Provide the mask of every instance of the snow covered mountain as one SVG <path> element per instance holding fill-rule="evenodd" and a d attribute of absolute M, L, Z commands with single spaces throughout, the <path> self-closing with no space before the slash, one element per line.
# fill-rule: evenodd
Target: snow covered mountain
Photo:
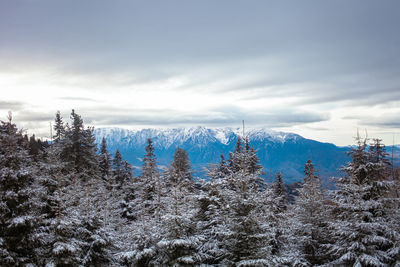
<path fill-rule="evenodd" d="M 204 176 L 203 167 L 207 167 L 209 163 L 218 163 L 221 152 L 227 159 L 229 151 L 233 151 L 238 136 L 242 136 L 241 129 L 223 128 L 217 129 L 202 127 L 187 128 L 130 130 L 118 128 L 99 128 L 95 130 L 96 143 L 100 144 L 102 137 L 106 137 L 109 151 L 113 153 L 118 148 L 125 159 L 139 168 L 144 154 L 147 139 L 152 138 L 159 165 L 166 166 L 171 162 L 174 151 L 179 147 L 187 151 L 197 175 Z M 278 171 L 282 172 L 287 183 L 303 180 L 303 167 L 308 158 L 312 159 L 324 180 L 328 183 L 329 177 L 339 175 L 338 168 L 348 160 L 346 154 L 347 148 L 338 147 L 332 144 L 319 142 L 304 138 L 297 134 L 272 131 L 268 129 L 254 129 L 246 132 L 252 146 L 257 149 L 257 153 L 264 168 L 266 180 L 270 180 L 272 175 Z"/>

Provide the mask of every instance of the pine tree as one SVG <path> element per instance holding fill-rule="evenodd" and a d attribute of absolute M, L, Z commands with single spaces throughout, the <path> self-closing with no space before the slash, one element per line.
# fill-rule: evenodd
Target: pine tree
<path fill-rule="evenodd" d="M 40 153 L 40 148 L 39 144 L 36 140 L 34 133 L 29 139 L 29 153 L 35 161 L 37 161 Z"/>
<path fill-rule="evenodd" d="M 55 131 L 55 135 L 52 137 L 55 142 L 59 142 L 62 139 L 65 132 L 65 130 L 63 122 L 60 111 L 57 111 L 55 119 L 54 129 Z"/>
<path fill-rule="evenodd" d="M 221 154 L 220 157 L 220 161 L 217 168 L 217 176 L 214 178 L 220 178 L 225 176 L 228 175 L 229 171 L 228 166 L 227 168 L 227 163 L 225 159 L 223 154 Z"/>
<path fill-rule="evenodd" d="M 249 171 L 249 154 L 252 149 L 248 145 L 244 150 L 240 141 L 238 141 L 235 151 L 231 154 L 229 167 L 230 171 L 224 175 L 222 170 L 218 172 L 219 178 L 210 180 L 205 186 L 208 192 L 199 196 L 199 213 L 197 214 L 199 231 L 199 236 L 205 240 L 198 255 L 203 258 L 202 263 L 229 266 L 235 265 L 240 266 L 258 266 L 273 265 L 273 259 L 270 257 L 272 248 L 267 242 L 272 237 L 272 232 L 263 217 L 265 210 L 263 189 L 264 185 L 263 181 L 260 177 L 262 170 L 258 168 L 254 169 L 254 172 Z"/>
<path fill-rule="evenodd" d="M 248 151 L 247 153 L 246 162 L 247 169 L 250 174 L 254 174 L 259 172 L 262 170 L 262 166 L 260 165 L 260 161 L 256 153 L 256 151 L 252 146 Z"/>
<path fill-rule="evenodd" d="M 37 222 L 37 227 L 35 230 L 35 235 L 38 240 L 35 247 L 35 253 L 37 260 L 37 264 L 40 266 L 51 265 L 55 263 L 57 257 L 53 252 L 54 245 L 57 239 L 57 227 L 62 220 L 64 204 L 63 202 L 62 183 L 66 180 L 62 172 L 63 164 L 57 159 L 55 151 L 51 146 L 47 152 L 46 150 L 47 157 L 38 162 L 37 175 L 36 182 L 33 187 L 35 194 L 32 198 L 36 201 L 35 210 L 39 216 Z M 51 145 L 54 146 L 55 142 Z"/>
<path fill-rule="evenodd" d="M 157 208 L 158 190 L 160 186 L 159 174 L 157 170 L 156 160 L 156 156 L 154 152 L 154 148 L 152 140 L 149 138 L 147 141 L 147 146 L 145 147 L 146 153 L 143 159 L 142 169 L 142 173 L 140 178 L 140 189 L 137 193 L 141 196 L 137 199 L 142 199 L 140 204 L 141 208 L 142 218 L 146 217 L 148 215 L 154 214 Z"/>
<path fill-rule="evenodd" d="M 93 133 L 93 128 L 85 128 L 81 117 L 72 110 L 71 117 L 71 127 L 67 124 L 61 137 L 52 147 L 59 161 L 63 162 L 61 171 L 62 177 L 61 193 L 62 199 L 62 214 L 55 231 L 55 240 L 52 246 L 52 261 L 55 265 L 66 266 L 77 266 L 84 265 L 88 266 L 105 262 L 109 259 L 107 235 L 103 230 L 104 225 L 103 221 L 106 205 L 104 205 L 107 199 L 105 184 L 99 176 L 99 165 L 95 139 Z"/>
<path fill-rule="evenodd" d="M 299 226 L 296 232 L 296 241 L 299 243 L 301 252 L 310 265 L 314 265 L 323 262 L 324 256 L 322 246 L 326 239 L 325 230 L 327 226 L 327 208 L 324 204 L 324 194 L 321 187 L 321 179 L 316 175 L 316 171 L 310 158 L 304 166 L 304 173 L 305 175 L 303 185 L 298 191 L 298 196 L 296 197 L 295 208 L 295 219 L 298 226 Z"/>
<path fill-rule="evenodd" d="M 230 192 L 231 196 L 229 202 L 230 216 L 229 228 L 232 232 L 232 238 L 228 244 L 228 249 L 232 256 L 232 260 L 242 266 L 261 265 L 272 264 L 264 258 L 265 253 L 267 255 L 271 253 L 271 248 L 267 242 L 270 237 L 270 230 L 266 228 L 259 215 L 263 213 L 262 208 L 262 204 L 264 201 L 259 183 L 252 184 L 253 178 L 248 179 L 247 174 L 236 174 L 239 175 L 246 175 L 246 176 L 234 180 L 242 182 L 236 187 L 237 189 Z M 242 181 L 246 185 L 243 187 Z"/>
<path fill-rule="evenodd" d="M 200 260 L 200 263 L 213 266 L 218 266 L 224 259 L 229 257 L 228 253 L 224 240 L 227 235 L 222 234 L 229 231 L 225 225 L 225 219 L 228 213 L 221 193 L 223 181 L 225 181 L 226 176 L 218 176 L 218 179 L 212 179 L 204 183 L 203 188 L 199 193 L 196 198 L 198 209 L 193 219 L 196 223 L 196 234 L 195 234 L 202 243 L 198 252 L 197 253 Z"/>
<path fill-rule="evenodd" d="M 60 158 L 68 164 L 68 169 L 80 175 L 84 181 L 91 177 L 97 176 L 98 170 L 98 164 L 96 150 L 95 138 L 93 134 L 93 128 L 85 128 L 82 119 L 73 109 L 71 115 L 72 125 L 65 128 L 65 137 L 61 139 L 63 143 L 59 145 L 62 147 Z"/>
<path fill-rule="evenodd" d="M 71 217 L 67 220 L 63 220 L 57 225 L 56 232 L 56 241 L 52 250 L 54 257 L 53 264 L 57 266 L 108 266 L 111 257 L 110 248 L 112 247 L 106 233 L 102 229 L 101 224 L 97 218 L 91 216 L 88 218 Z"/>
<path fill-rule="evenodd" d="M 166 193 L 162 195 L 162 197 L 157 204 L 159 208 L 157 213 L 161 229 L 166 229 L 163 233 L 162 238 L 157 245 L 161 257 L 156 257 L 157 265 L 170 266 L 192 265 L 198 263 L 194 256 L 199 242 L 195 234 L 195 223 L 193 219 L 195 215 L 194 188 L 194 183 L 191 172 L 191 165 L 186 151 L 179 148 L 174 152 L 174 159 L 169 168 L 164 174 L 163 180 Z"/>
<path fill-rule="evenodd" d="M 287 189 L 285 184 L 283 180 L 283 176 L 281 172 L 277 172 L 275 177 L 275 181 L 271 186 L 272 192 L 273 204 L 274 208 L 273 209 L 275 213 L 277 213 L 284 212 L 287 208 L 287 197 L 288 199 L 287 193 Z"/>
<path fill-rule="evenodd" d="M 239 170 L 243 168 L 244 162 L 243 163 L 244 158 L 243 157 L 244 151 L 242 142 L 240 137 L 238 137 L 235 147 L 234 152 L 230 152 L 229 155 L 228 165 L 229 167 L 230 172 L 234 173 L 239 171 Z"/>
<path fill-rule="evenodd" d="M 243 152 L 243 148 L 242 139 L 241 137 L 238 137 L 235 145 L 234 153 L 241 153 Z"/>
<path fill-rule="evenodd" d="M 146 153 L 143 160 L 142 171 L 142 175 L 140 176 L 144 177 L 149 180 L 150 184 L 155 179 L 157 174 L 156 163 L 156 156 L 154 153 L 154 148 L 152 140 L 149 138 L 147 141 L 147 145 L 145 149 Z"/>
<path fill-rule="evenodd" d="M 121 210 L 120 213 L 123 218 L 130 220 L 134 220 L 138 219 L 139 213 L 138 215 L 138 210 L 139 206 L 138 199 L 139 197 L 137 193 L 138 189 L 138 183 L 137 179 L 133 176 L 132 171 L 132 166 L 128 162 L 124 161 L 124 172 L 128 175 L 121 189 L 123 197 L 120 202 L 120 206 Z"/>
<path fill-rule="evenodd" d="M 389 179 L 390 174 L 389 167 L 391 164 L 389 160 L 389 156 L 386 152 L 386 150 L 385 145 L 381 143 L 383 141 L 380 139 L 373 139 L 373 143 L 371 143 L 369 147 L 368 156 L 369 168 L 371 173 L 370 175 L 375 177 L 375 179 L 373 180 L 380 181 L 384 181 Z"/>
<path fill-rule="evenodd" d="M 118 193 L 123 195 L 118 197 L 119 207 L 120 211 L 119 212 L 122 217 L 130 220 L 137 219 L 137 215 L 135 199 L 136 198 L 137 182 L 133 175 L 132 170 L 132 166 L 126 160 L 122 162 L 122 176 L 123 184 L 117 184 L 117 187 L 113 190 L 117 189 Z"/>
<path fill-rule="evenodd" d="M 31 187 L 34 181 L 34 177 L 30 158 L 28 154 L 26 141 L 16 127 L 12 122 L 11 112 L 9 118 L 9 123 L 1 122 L 0 129 L 0 214 L 0 265 L 5 266 L 20 266 L 35 262 L 33 252 L 35 239 L 33 233 L 36 223 L 36 218 L 31 211 L 33 207 L 32 197 L 33 193 Z"/>
<path fill-rule="evenodd" d="M 100 173 L 103 179 L 107 180 L 110 174 L 112 165 L 111 156 L 107 149 L 107 144 L 105 139 L 103 136 L 102 142 L 100 148 L 99 161 L 99 165 Z"/>
<path fill-rule="evenodd" d="M 149 139 L 146 149 L 146 154 L 144 157 L 143 162 L 142 175 L 138 178 L 134 177 L 132 172 L 133 166 L 126 161 L 118 160 L 119 171 L 121 179 L 123 179 L 123 185 L 119 188 L 122 195 L 122 199 L 120 199 L 120 213 L 122 217 L 131 221 L 134 220 L 138 220 L 143 223 L 151 220 L 154 213 L 156 211 L 158 199 L 156 189 L 157 189 L 158 173 L 156 169 L 156 157 L 154 153 L 154 148 L 151 139 Z"/>
<path fill-rule="evenodd" d="M 221 152 L 220 158 L 220 162 L 217 164 L 211 164 L 210 163 L 209 168 L 204 168 L 205 173 L 207 173 L 207 175 L 211 180 L 216 179 L 220 179 L 226 176 L 230 173 L 228 166 L 228 165 L 223 154 Z"/>
<path fill-rule="evenodd" d="M 124 176 L 124 168 L 123 163 L 122 156 L 118 149 L 117 149 L 114 156 L 112 168 L 114 177 L 114 179 L 117 185 L 120 186 L 123 184 Z"/>
<path fill-rule="evenodd" d="M 174 173 L 173 172 L 173 177 L 176 177 L 177 181 L 177 183 L 187 186 L 188 188 L 192 186 L 193 184 L 193 180 L 191 167 L 191 163 L 189 159 L 189 157 L 186 151 L 180 148 L 177 148 L 174 153 L 173 157 L 173 161 L 171 165 L 172 168 Z"/>
<path fill-rule="evenodd" d="M 133 173 L 133 167 L 128 161 L 124 160 L 123 165 L 123 169 L 124 183 L 128 180 L 132 180 L 134 178 Z"/>
<path fill-rule="evenodd" d="M 349 266 L 385 266 L 395 261 L 398 255 L 394 255 L 393 251 L 398 251 L 398 246 L 396 247 L 396 240 L 399 233 L 392 227 L 388 208 L 385 204 L 385 196 L 388 188 L 387 181 L 382 180 L 382 176 L 378 175 L 385 172 L 388 165 L 383 162 L 383 158 L 377 162 L 377 147 L 367 152 L 367 139 L 361 139 L 358 135 L 356 139 L 357 146 L 351 149 L 349 154 L 353 160 L 342 169 L 346 172 L 346 176 L 338 180 L 336 185 L 339 190 L 332 192 L 332 200 L 334 201 L 333 212 L 335 219 L 331 224 L 330 230 L 330 239 L 335 241 L 328 246 L 329 253 L 332 257 L 330 264 L 337 264 Z"/>
<path fill-rule="evenodd" d="M 124 264 L 136 266 L 179 266 L 192 265 L 197 263 L 194 256 L 196 247 L 198 246 L 197 238 L 193 236 L 194 230 L 194 224 L 193 217 L 195 210 L 193 202 L 193 194 L 186 189 L 184 178 L 179 180 L 172 162 L 170 168 L 162 173 L 162 177 L 157 176 L 153 176 L 153 191 L 149 191 L 149 187 L 144 183 L 149 183 L 150 179 L 142 176 L 134 187 L 136 191 L 133 200 L 129 202 L 130 206 L 126 207 L 127 215 L 133 217 L 132 226 L 132 238 L 136 241 L 123 250 L 127 251 L 118 255 Z M 129 207 L 133 209 L 140 209 L 141 213 L 129 211 Z M 183 166 L 178 164 L 175 166 Z"/>

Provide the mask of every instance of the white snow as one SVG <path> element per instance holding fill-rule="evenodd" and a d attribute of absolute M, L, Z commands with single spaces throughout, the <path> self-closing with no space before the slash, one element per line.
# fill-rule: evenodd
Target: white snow
<path fill-rule="evenodd" d="M 237 139 L 232 137 L 238 136 L 243 136 L 242 128 L 210 128 L 199 126 L 198 127 L 178 128 L 162 128 L 158 129 L 154 128 L 137 130 L 131 130 L 120 128 L 101 128 L 95 129 L 95 134 L 97 143 L 101 142 L 102 137 L 105 137 L 108 145 L 110 146 L 114 146 L 123 144 L 128 147 L 132 146 L 145 145 L 148 138 L 153 139 L 154 145 L 159 147 L 168 148 L 174 144 L 181 145 L 187 142 L 191 142 L 195 145 L 205 146 L 211 142 L 218 142 L 224 145 L 227 145 L 232 142 Z M 249 137 L 252 140 L 264 140 L 266 139 L 275 142 L 283 143 L 290 139 L 296 141 L 300 136 L 291 133 L 279 132 L 266 128 L 253 128 L 245 130 L 245 136 Z"/>
<path fill-rule="evenodd" d="M 218 140 L 223 144 L 228 144 L 229 139 L 227 137 L 226 132 L 219 129 L 217 129 L 216 132 L 215 136 L 217 140 Z"/>

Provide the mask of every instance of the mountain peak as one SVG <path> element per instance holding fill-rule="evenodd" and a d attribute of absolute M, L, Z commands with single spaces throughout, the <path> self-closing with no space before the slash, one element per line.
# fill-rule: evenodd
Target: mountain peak
<path fill-rule="evenodd" d="M 190 142 L 196 145 L 205 145 L 211 142 L 226 145 L 230 142 L 238 137 L 243 135 L 241 128 L 232 128 L 228 127 L 222 128 L 210 128 L 202 126 L 194 126 L 196 127 L 180 128 L 165 128 L 159 129 L 153 128 L 149 128 L 138 130 L 131 130 L 120 128 L 111 127 L 105 128 L 99 128 L 95 130 L 95 136 L 99 138 L 105 137 L 107 141 L 116 141 L 119 143 L 123 141 L 130 141 L 126 139 L 133 139 L 137 142 L 143 144 L 147 141 L 148 138 L 152 138 L 155 144 L 161 147 L 168 148 L 174 143 L 181 145 L 187 142 Z M 268 140 L 281 143 L 285 142 L 289 139 L 294 140 L 303 138 L 297 134 L 274 131 L 268 128 L 253 128 L 245 132 L 245 136 L 252 140 Z"/>
<path fill-rule="evenodd" d="M 198 176 L 204 176 L 201 171 L 211 163 L 217 163 L 221 154 L 229 158 L 229 152 L 234 150 L 237 138 L 243 135 L 241 128 L 210 128 L 202 126 L 185 128 L 166 128 L 160 129 L 150 128 L 138 130 L 130 130 L 118 128 L 101 128 L 95 129 L 96 142 L 100 145 L 102 137 L 105 137 L 109 150 L 113 153 L 118 148 L 125 159 L 137 167 L 141 165 L 148 137 L 152 139 L 159 166 L 166 166 L 170 164 L 174 151 L 179 147 L 186 150 Z M 337 147 L 334 145 L 306 139 L 297 134 L 275 131 L 268 128 L 247 128 L 244 136 L 249 137 L 250 145 L 256 149 L 260 162 L 268 173 L 280 171 L 285 175 L 286 182 L 301 181 L 303 177 L 303 170 L 305 162 L 310 158 L 320 167 L 320 173 L 325 174 L 327 178 L 338 174 L 337 169 L 346 162 L 347 158 L 345 153 L 346 149 Z"/>

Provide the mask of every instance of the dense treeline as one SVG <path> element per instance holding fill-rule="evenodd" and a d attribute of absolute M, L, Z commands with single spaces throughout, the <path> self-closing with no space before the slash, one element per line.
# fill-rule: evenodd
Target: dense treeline
<path fill-rule="evenodd" d="M 388 160 L 384 145 L 376 138 L 369 144 L 367 139 L 357 137 L 355 146 L 350 151 L 349 163 L 343 167 L 343 177 L 336 179 L 336 190 L 324 191 L 321 187 L 321 182 L 311 160 L 306 161 L 304 169 L 304 181 L 294 201 L 288 201 L 288 191 L 281 173 L 276 174 L 274 183 L 268 185 L 261 177 L 263 171 L 254 148 L 250 147 L 247 138 L 238 138 L 235 149 L 226 160 L 222 155 L 220 162 L 208 168 L 208 179 L 204 181 L 193 177 L 190 160 L 185 150 L 177 148 L 168 168 L 159 168 L 152 140 L 148 140 L 139 177 L 133 177 L 132 167 L 117 150 L 114 156 L 109 153 L 104 138 L 98 152 L 92 128 L 84 127 L 82 118 L 72 110 L 70 123 L 64 123 L 60 113 L 56 114 L 53 140 L 48 143 L 29 138 L 16 128 L 10 114 L 8 122 L 0 123 L 0 266 L 126 266 L 346 266 L 400 266 L 400 184 L 398 176 Z"/>

